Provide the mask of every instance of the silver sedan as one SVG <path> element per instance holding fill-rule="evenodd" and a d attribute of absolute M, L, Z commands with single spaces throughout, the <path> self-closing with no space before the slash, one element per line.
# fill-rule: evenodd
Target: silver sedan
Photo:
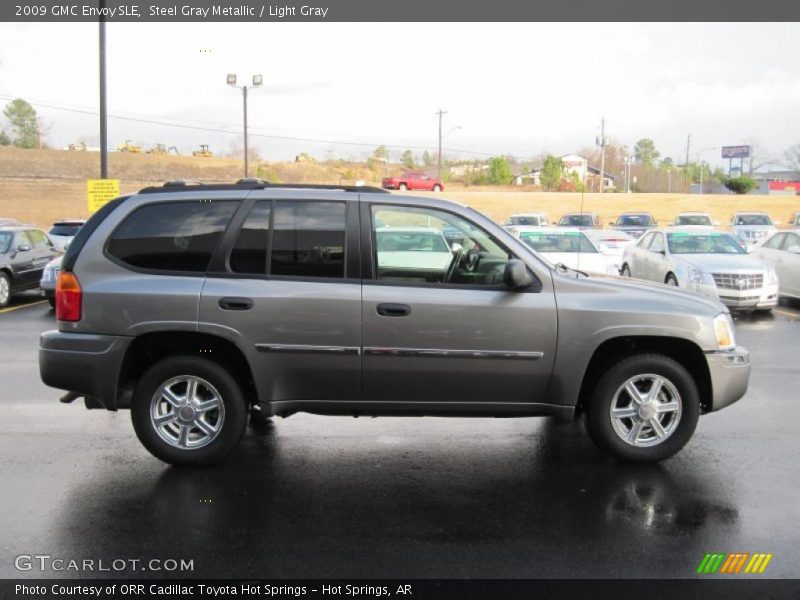
<path fill-rule="evenodd" d="M 793 231 L 781 231 L 775 233 L 753 249 L 751 255 L 761 260 L 775 269 L 780 280 L 780 295 L 800 299 L 800 230 Z"/>
<path fill-rule="evenodd" d="M 691 229 L 650 230 L 638 242 L 625 248 L 621 275 L 665 283 L 716 298 L 732 309 L 759 310 L 771 310 L 778 303 L 778 276 L 775 269 L 750 256 L 730 235 L 708 229 Z"/>

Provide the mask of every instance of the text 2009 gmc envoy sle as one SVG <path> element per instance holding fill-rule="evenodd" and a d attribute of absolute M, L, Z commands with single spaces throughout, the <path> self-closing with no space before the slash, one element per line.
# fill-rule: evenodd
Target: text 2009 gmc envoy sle
<path fill-rule="evenodd" d="M 285 416 L 299 411 L 335 415 L 552 416 L 567 421 L 582 413 L 590 437 L 608 454 L 624 461 L 653 462 L 672 456 L 692 437 L 700 414 L 723 408 L 745 395 L 750 371 L 749 352 L 735 344 L 733 322 L 723 304 L 670 287 L 609 277 L 593 277 L 561 267 L 554 268 L 495 223 L 470 208 L 444 200 L 395 195 L 370 187 L 274 185 L 252 179 L 229 185 L 188 185 L 178 181 L 114 200 L 93 215 L 68 248 L 57 284 L 58 330 L 41 334 L 40 369 L 44 383 L 68 391 L 63 402 L 84 396 L 87 408 L 130 409 L 139 440 L 157 457 L 172 464 L 203 465 L 220 461 L 235 447 L 245 431 L 249 411 Z"/>

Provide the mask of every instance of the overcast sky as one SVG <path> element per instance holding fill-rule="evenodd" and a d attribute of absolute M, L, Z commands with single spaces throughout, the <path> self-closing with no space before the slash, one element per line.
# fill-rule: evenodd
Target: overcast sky
<path fill-rule="evenodd" d="M 594 144 L 602 115 L 606 117 L 608 136 L 619 143 L 633 145 L 638 138 L 651 137 L 663 156 L 683 160 L 687 134 L 692 133 L 694 149 L 717 147 L 701 155 L 711 163 L 720 163 L 718 147 L 755 140 L 776 156 L 800 140 L 800 40 L 796 24 L 289 24 L 108 24 L 108 97 L 110 114 L 212 129 L 207 132 L 110 118 L 109 145 L 129 139 L 148 145 L 159 141 L 186 150 L 201 143 L 227 148 L 236 135 L 219 130 L 241 131 L 241 92 L 225 86 L 225 73 L 236 72 L 242 81 L 259 72 L 266 84 L 248 96 L 252 134 L 435 148 L 437 131 L 436 108 L 446 109 L 445 126 L 445 147 L 485 153 L 508 153 L 522 157 L 575 151 Z M 97 143 L 97 116 L 43 107 L 48 104 L 96 113 L 98 105 L 97 24 L 4 24 L 0 24 L 0 104 L 17 95 L 31 101 L 49 124 L 48 143 L 60 147 L 83 136 Z M 252 142 L 266 159 L 287 159 L 304 150 L 318 157 L 363 157 L 371 147 L 318 142 L 300 142 L 253 136 Z"/>

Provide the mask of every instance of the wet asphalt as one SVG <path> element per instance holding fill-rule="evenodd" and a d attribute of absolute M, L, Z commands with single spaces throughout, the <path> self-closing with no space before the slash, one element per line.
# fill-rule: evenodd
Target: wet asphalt
<path fill-rule="evenodd" d="M 702 417 L 694 437 L 681 453 L 658 466 L 625 466 L 607 458 L 594 448 L 580 423 L 562 424 L 549 419 L 350 418 L 298 415 L 253 426 L 226 465 L 203 470 L 171 468 L 154 459 L 137 442 L 127 412 L 86 411 L 80 403 L 58 404 L 59 392 L 45 387 L 38 378 L 37 335 L 55 324 L 46 303 L 0 314 L 0 482 L 0 577 L 115 576 L 170 577 L 355 578 L 692 577 L 706 552 L 768 552 L 774 555 L 763 577 L 800 577 L 800 469 L 798 465 L 800 409 L 800 306 L 783 306 L 774 316 L 738 319 L 738 341 L 751 349 L 753 364 L 750 390 L 743 400 L 721 412 Z M 115 572 L 19 571 L 14 566 L 16 556 L 37 554 L 66 559 L 191 559 L 193 572 L 154 572 L 131 566 Z"/>

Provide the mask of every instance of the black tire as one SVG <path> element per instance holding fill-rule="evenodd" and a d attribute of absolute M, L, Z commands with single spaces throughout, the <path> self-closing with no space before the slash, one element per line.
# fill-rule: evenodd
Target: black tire
<path fill-rule="evenodd" d="M 628 264 L 624 264 L 621 270 L 621 276 L 626 277 L 632 277 L 631 272 Z"/>
<path fill-rule="evenodd" d="M 240 441 L 245 431 L 248 419 L 248 410 L 240 389 L 235 380 L 225 368 L 210 360 L 194 356 L 182 355 L 167 358 L 150 367 L 141 377 L 136 384 L 132 401 L 131 416 L 136 435 L 149 452 L 164 462 L 181 466 L 207 466 L 222 462 Z M 224 409 L 222 421 L 213 440 L 201 447 L 191 448 L 181 448 L 162 439 L 151 419 L 151 404 L 158 389 L 169 380 L 183 375 L 200 378 L 211 384 L 217 391 Z M 198 429 L 194 429 L 196 435 L 202 434 Z M 184 428 L 176 420 L 177 428 Z"/>
<path fill-rule="evenodd" d="M 408 188 L 407 184 L 403 183 L 400 183 L 398 186 L 398 190 L 403 191 L 407 191 Z"/>
<path fill-rule="evenodd" d="M 625 462 L 638 463 L 655 463 L 670 457 L 683 448 L 695 431 L 700 412 L 700 400 L 696 384 L 689 372 L 678 362 L 666 356 L 657 354 L 641 354 L 622 359 L 608 370 L 595 387 L 585 418 L 586 431 L 601 450 L 612 457 Z M 623 384 L 633 377 L 646 374 L 659 375 L 673 386 L 679 395 L 680 415 L 669 435 L 662 441 L 650 446 L 636 446 L 624 440 L 615 428 L 611 413 L 614 396 Z M 651 436 L 656 434 L 651 427 Z"/>
<path fill-rule="evenodd" d="M 0 295 L 0 308 L 6 307 L 10 302 L 12 297 L 11 286 L 11 281 L 8 275 L 4 272 L 0 271 L 0 289 L 4 289 L 8 290 L 6 297 L 4 298 Z"/>
<path fill-rule="evenodd" d="M 678 287 L 678 283 L 677 279 L 674 274 L 670 273 L 666 277 L 665 281 L 665 285 L 671 286 Z"/>

